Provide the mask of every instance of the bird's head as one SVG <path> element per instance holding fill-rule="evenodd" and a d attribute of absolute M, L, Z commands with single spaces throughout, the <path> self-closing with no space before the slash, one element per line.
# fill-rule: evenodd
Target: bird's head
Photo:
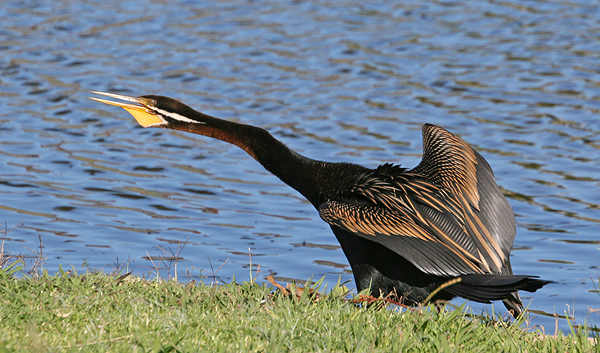
<path fill-rule="evenodd" d="M 117 102 L 98 98 L 90 97 L 92 99 L 104 103 L 121 107 L 130 113 L 142 127 L 167 127 L 171 124 L 179 123 L 198 124 L 206 124 L 200 119 L 202 115 L 186 105 L 174 99 L 168 97 L 152 95 L 148 95 L 139 97 L 133 97 L 104 92 L 92 91 L 93 93 L 110 97 L 125 101 L 126 102 Z"/>

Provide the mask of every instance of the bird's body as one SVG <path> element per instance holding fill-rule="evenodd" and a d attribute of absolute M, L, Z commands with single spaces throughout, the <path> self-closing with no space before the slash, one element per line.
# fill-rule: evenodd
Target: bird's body
<path fill-rule="evenodd" d="M 173 99 L 159 96 L 145 96 L 137 98 L 97 92 L 101 94 L 136 103 L 132 104 L 93 99 L 125 108 L 145 127 L 160 127 L 190 132 L 223 140 L 242 148 L 268 170 L 304 196 L 318 211 L 322 219 L 330 225 L 351 265 L 358 291 L 369 288 L 373 294 L 391 295 L 412 304 L 422 302 L 439 286 L 453 279 L 460 280 L 437 293 L 434 299 L 450 299 L 457 296 L 485 303 L 495 300 L 503 300 L 508 309 L 517 314 L 521 312 L 522 304 L 517 290 L 535 291 L 549 282 L 530 276 L 512 275 L 509 254 L 516 233 L 514 213 L 496 183 L 492 170 L 484 158 L 461 139 L 440 127 L 426 124 L 423 129 L 424 152 L 422 162 L 411 171 L 388 163 L 372 169 L 349 163 L 332 163 L 309 159 L 291 150 L 264 129 L 215 118 L 196 111 Z"/>

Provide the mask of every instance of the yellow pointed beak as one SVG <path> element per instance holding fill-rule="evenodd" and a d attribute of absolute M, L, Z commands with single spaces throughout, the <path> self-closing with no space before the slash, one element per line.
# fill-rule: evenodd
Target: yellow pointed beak
<path fill-rule="evenodd" d="M 153 100 L 145 98 L 139 98 L 97 91 L 91 91 L 93 93 L 110 97 L 130 102 L 137 103 L 133 104 L 121 102 L 117 102 L 93 97 L 89 97 L 90 99 L 107 104 L 121 107 L 131 114 L 142 127 L 150 127 L 165 124 L 165 121 L 160 118 L 150 107 L 154 106 Z"/>

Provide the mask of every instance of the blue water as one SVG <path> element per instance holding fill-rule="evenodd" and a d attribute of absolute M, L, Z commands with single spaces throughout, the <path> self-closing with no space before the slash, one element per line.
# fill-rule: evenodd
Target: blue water
<path fill-rule="evenodd" d="M 155 273 L 153 268 L 162 267 L 161 275 L 224 282 L 274 276 L 301 279 L 325 277 L 331 287 L 338 279 L 353 280 L 347 262 L 332 233 L 307 201 L 267 172 L 241 150 L 222 142 L 179 132 L 141 128 L 124 110 L 88 100 L 90 89 L 131 95 L 160 94 L 176 98 L 208 114 L 263 127 L 296 151 L 316 159 L 352 162 L 372 167 L 388 161 L 411 167 L 419 162 L 422 149 L 420 127 L 426 122 L 440 125 L 461 136 L 487 158 L 517 215 L 518 231 L 511 259 L 515 273 L 536 275 L 556 282 L 533 294 L 521 293 L 534 312 L 530 326 L 540 325 L 553 334 L 556 322 L 546 314 L 569 314 L 578 323 L 598 324 L 600 259 L 600 123 L 600 6 L 594 2 L 509 1 L 421 2 L 416 5 L 383 2 L 319 1 L 204 2 L 184 1 L 5 1 L 0 6 L 0 221 L 5 230 L 4 253 L 36 258 L 42 240 L 44 268 L 54 273 L 59 268 L 99 268 L 109 272 L 121 265 L 142 275 Z M 491 307 L 471 302 L 475 313 Z M 559 320 L 559 328 L 569 331 L 566 320 Z M 177 268 L 167 258 L 178 257 Z"/>

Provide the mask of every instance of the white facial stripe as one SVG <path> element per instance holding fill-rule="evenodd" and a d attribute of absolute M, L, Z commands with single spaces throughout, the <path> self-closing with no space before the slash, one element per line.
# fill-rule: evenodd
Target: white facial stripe
<path fill-rule="evenodd" d="M 205 124 L 204 122 L 199 122 L 185 117 L 176 113 L 170 112 L 154 107 L 152 109 L 157 112 L 174 120 L 190 123 Z"/>
<path fill-rule="evenodd" d="M 151 124 L 143 127 L 145 128 L 149 128 L 154 127 L 165 126 L 166 123 L 167 125 L 167 123 L 163 121 L 163 122 Z"/>

